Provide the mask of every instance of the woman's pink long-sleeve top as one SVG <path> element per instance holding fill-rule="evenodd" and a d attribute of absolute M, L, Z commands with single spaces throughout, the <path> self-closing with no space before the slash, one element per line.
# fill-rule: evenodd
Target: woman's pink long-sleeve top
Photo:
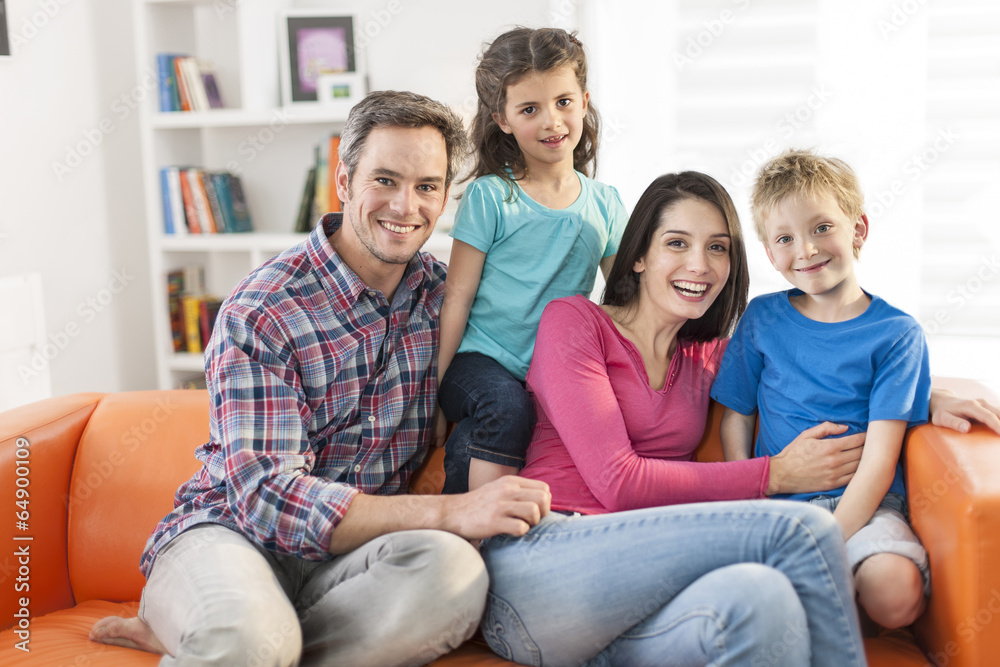
<path fill-rule="evenodd" d="M 650 388 L 643 360 L 635 346 L 619 332 L 605 311 L 581 295 L 553 300 L 543 312 L 527 380 L 536 408 L 537 422 L 521 475 L 549 483 L 553 509 L 595 514 L 665 505 L 705 501 L 762 498 L 768 484 L 769 460 L 765 457 L 733 462 L 699 463 L 692 459 L 705 429 L 710 391 L 726 346 L 726 339 L 703 342 L 679 341 L 662 390 Z"/>

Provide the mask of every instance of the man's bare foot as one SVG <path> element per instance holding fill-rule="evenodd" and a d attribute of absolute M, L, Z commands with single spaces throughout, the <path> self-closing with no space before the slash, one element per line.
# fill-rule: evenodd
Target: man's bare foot
<path fill-rule="evenodd" d="M 168 653 L 147 624 L 139 618 L 106 617 L 98 621 L 90 631 L 90 639 L 96 642 L 141 650 L 153 653 L 162 654 Z"/>

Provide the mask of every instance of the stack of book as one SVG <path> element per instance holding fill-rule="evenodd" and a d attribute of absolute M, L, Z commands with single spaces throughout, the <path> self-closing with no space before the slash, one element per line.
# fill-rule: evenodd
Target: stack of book
<path fill-rule="evenodd" d="M 339 135 L 332 135 L 314 148 L 314 165 L 308 170 L 295 227 L 295 232 L 309 232 L 322 215 L 328 212 L 341 212 L 341 203 L 336 192 L 336 169 L 340 139 Z"/>
<path fill-rule="evenodd" d="M 223 301 L 205 293 L 203 266 L 188 266 L 183 268 L 170 271 L 167 276 L 168 301 L 173 347 L 174 352 L 203 353 L 211 335 L 219 308 Z"/>
<path fill-rule="evenodd" d="M 161 191 L 165 233 L 173 235 L 252 232 L 253 226 L 240 178 L 228 172 L 212 172 L 190 167 L 174 167 L 161 168 Z"/>
<path fill-rule="evenodd" d="M 214 72 L 209 62 L 181 54 L 159 53 L 157 57 L 157 67 L 159 83 L 159 106 L 161 112 L 188 111 L 202 111 L 224 107 Z"/>

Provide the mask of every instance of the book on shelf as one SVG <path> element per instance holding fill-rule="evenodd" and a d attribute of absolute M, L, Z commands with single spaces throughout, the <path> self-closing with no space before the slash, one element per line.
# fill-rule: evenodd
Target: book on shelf
<path fill-rule="evenodd" d="M 247 202 L 240 178 L 230 173 L 224 173 L 229 186 L 228 193 L 230 206 L 234 222 L 234 227 L 233 232 L 244 233 L 253 231 L 253 226 L 249 208 Z"/>
<path fill-rule="evenodd" d="M 192 265 L 169 271 L 167 275 L 167 290 L 173 352 L 203 353 L 211 336 L 222 300 L 206 293 L 205 288 L 203 266 Z"/>
<path fill-rule="evenodd" d="M 156 55 L 159 86 L 159 107 L 161 112 L 188 111 L 202 111 L 225 107 L 213 67 L 210 62 L 183 54 L 171 53 L 159 53 Z"/>
<path fill-rule="evenodd" d="M 315 195 L 316 181 L 316 166 L 311 166 L 307 172 L 307 177 L 300 203 L 299 212 L 294 231 L 302 233 L 306 233 L 311 231 L 312 213 L 312 203 Z"/>
<path fill-rule="evenodd" d="M 180 300 L 183 293 L 184 281 L 184 273 L 182 269 L 168 272 L 167 279 L 167 286 L 169 318 L 171 328 L 173 352 L 181 352 L 186 350 L 186 342 L 184 337 L 183 316 L 181 311 Z"/>
<path fill-rule="evenodd" d="M 163 204 L 164 232 L 169 235 L 253 232 L 253 225 L 241 181 L 238 176 L 222 171 L 211 171 L 185 166 L 171 166 L 161 168 L 161 197 Z"/>
<path fill-rule="evenodd" d="M 175 58 L 184 57 L 180 54 L 160 53 L 156 57 L 157 63 L 159 102 L 159 111 L 164 112 L 170 112 L 180 110 L 180 101 L 176 73 L 174 65 Z"/>
<path fill-rule="evenodd" d="M 208 199 L 202 174 L 200 170 L 193 168 L 189 168 L 184 172 L 189 181 L 189 185 L 193 195 L 196 211 L 201 229 L 203 233 L 216 233 L 218 230 L 211 209 Z"/>
<path fill-rule="evenodd" d="M 179 168 L 177 175 L 182 196 L 182 200 L 185 213 L 185 219 L 186 225 L 190 233 L 195 234 L 202 234 L 202 229 L 200 223 L 193 192 L 185 168 Z"/>
<path fill-rule="evenodd" d="M 309 232 L 319 218 L 327 212 L 340 212 L 342 209 L 336 189 L 336 169 L 340 139 L 340 135 L 332 135 L 315 146 L 313 164 L 307 171 L 294 228 L 298 232 Z"/>
<path fill-rule="evenodd" d="M 163 201 L 164 215 L 164 225 L 166 234 L 183 235 L 188 234 L 188 228 L 186 222 L 185 206 L 181 189 L 180 172 L 179 167 L 165 167 L 160 170 L 161 176 L 161 196 Z"/>
<path fill-rule="evenodd" d="M 167 289 L 169 316 L 173 348 L 174 352 L 183 352 L 189 350 L 187 314 L 185 310 L 184 299 L 204 296 L 205 291 L 204 268 L 198 265 L 191 265 L 172 270 L 167 273 Z"/>
<path fill-rule="evenodd" d="M 204 374 L 193 376 L 178 381 L 176 385 L 176 389 L 195 390 L 203 390 L 207 388 L 207 380 Z"/>

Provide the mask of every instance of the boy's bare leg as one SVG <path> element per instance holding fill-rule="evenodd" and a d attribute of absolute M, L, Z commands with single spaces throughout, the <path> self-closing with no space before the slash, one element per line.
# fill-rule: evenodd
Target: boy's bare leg
<path fill-rule="evenodd" d="M 872 620 L 882 627 L 893 629 L 907 626 L 914 622 L 923 612 L 926 607 L 923 578 L 916 564 L 908 558 L 896 554 L 886 553 L 878 553 L 864 560 L 856 570 L 855 581 L 859 602 Z"/>
<path fill-rule="evenodd" d="M 470 459 L 469 474 L 469 492 L 505 475 L 516 475 L 519 471 L 518 467 L 493 463 L 473 457 Z"/>
<path fill-rule="evenodd" d="M 90 632 L 90 639 L 96 642 L 136 649 L 163 655 L 166 651 L 148 625 L 140 618 L 107 617 L 97 621 Z"/>

